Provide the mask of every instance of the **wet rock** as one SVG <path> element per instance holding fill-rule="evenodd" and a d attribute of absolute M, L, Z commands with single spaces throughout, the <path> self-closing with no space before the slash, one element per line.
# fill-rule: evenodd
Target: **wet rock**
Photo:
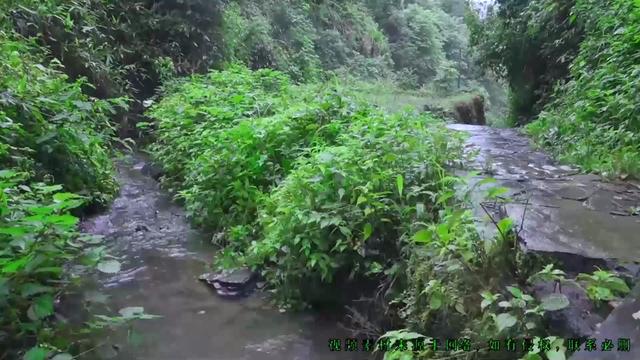
<path fill-rule="evenodd" d="M 630 339 L 630 351 L 617 351 L 617 348 L 612 351 L 608 351 L 604 352 L 600 351 L 590 352 L 584 351 L 576 352 L 569 360 L 630 360 L 640 359 L 640 346 L 636 346 L 640 341 L 640 284 L 635 287 L 630 295 L 626 297 L 622 304 L 615 308 L 602 324 L 591 334 L 589 334 L 589 338 L 594 338 L 598 341 L 598 345 L 605 339 L 611 339 L 614 343 L 614 347 L 618 347 L 618 339 Z"/>
<path fill-rule="evenodd" d="M 208 273 L 202 274 L 198 279 L 205 282 L 214 288 L 219 295 L 227 297 L 247 296 L 256 286 L 257 274 L 249 269 L 247 268 L 239 268 L 237 269 L 224 270 L 217 273 Z"/>
<path fill-rule="evenodd" d="M 135 230 L 136 232 L 143 231 L 150 231 L 150 230 L 147 226 L 142 224 L 138 224 L 137 226 L 136 224 Z"/>
<path fill-rule="evenodd" d="M 593 193 L 588 191 L 583 188 L 578 187 L 574 185 L 570 185 L 572 186 L 568 186 L 558 189 L 556 192 L 561 198 L 571 200 L 580 201 L 584 201 L 588 199 Z"/>
<path fill-rule="evenodd" d="M 154 180 L 158 180 L 160 177 L 164 175 L 164 172 L 162 168 L 158 165 L 151 163 L 146 163 L 141 169 L 141 173 L 154 179 Z"/>
<path fill-rule="evenodd" d="M 568 297 L 570 304 L 567 308 L 556 311 L 550 311 L 546 312 L 545 317 L 548 322 L 550 328 L 554 329 L 554 333 L 562 336 L 566 338 L 584 338 L 590 335 L 597 328 L 597 324 L 601 323 L 603 319 L 595 310 L 593 304 L 588 298 L 584 291 L 575 284 L 565 283 L 561 285 L 561 293 Z M 533 291 L 534 296 L 539 300 L 550 294 L 560 292 L 554 282 L 540 282 L 534 286 Z"/>

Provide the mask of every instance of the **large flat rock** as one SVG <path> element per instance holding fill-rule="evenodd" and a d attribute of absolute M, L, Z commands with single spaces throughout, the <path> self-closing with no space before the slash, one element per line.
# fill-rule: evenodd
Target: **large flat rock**
<path fill-rule="evenodd" d="M 465 165 L 466 170 L 478 171 L 482 174 L 471 181 L 476 182 L 485 177 L 493 177 L 498 181 L 497 185 L 508 188 L 511 200 L 506 206 L 507 215 L 519 226 L 522 221 L 521 236 L 530 250 L 537 251 L 567 253 L 595 259 L 612 259 L 624 262 L 640 262 L 640 185 L 632 182 L 608 181 L 596 175 L 581 175 L 577 169 L 558 165 L 547 155 L 532 148 L 527 138 L 514 129 L 497 129 L 484 126 L 453 124 L 448 128 L 469 133 L 467 151 L 477 151 L 477 157 L 470 163 Z M 486 221 L 482 231 L 484 237 L 491 237 L 495 234 Z M 477 192 L 474 196 L 477 203 L 481 200 L 481 193 Z M 482 215 L 481 208 L 475 210 Z"/>

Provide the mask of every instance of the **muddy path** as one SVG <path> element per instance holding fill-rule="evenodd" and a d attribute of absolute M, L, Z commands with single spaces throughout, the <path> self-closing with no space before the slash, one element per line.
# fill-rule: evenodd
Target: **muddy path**
<path fill-rule="evenodd" d="M 117 275 L 103 278 L 100 285 L 102 292 L 110 297 L 109 307 L 115 310 L 129 306 L 143 306 L 146 312 L 163 318 L 136 322 L 135 329 L 140 336 L 133 344 L 127 344 L 125 328 L 119 343 L 112 343 L 108 356 L 119 359 L 190 360 L 218 359 L 225 360 L 314 359 L 350 359 L 365 358 L 364 354 L 329 352 L 328 342 L 329 338 L 344 338 L 348 335 L 335 321 L 321 318 L 317 315 L 281 313 L 267 302 L 264 294 L 257 293 L 245 299 L 229 300 L 217 296 L 214 291 L 198 280 L 198 276 L 207 271 L 206 266 L 215 252 L 205 235 L 191 228 L 182 209 L 171 201 L 169 195 L 159 189 L 157 182 L 141 172 L 147 161 L 143 155 L 130 155 L 118 164 L 118 178 L 121 184 L 120 194 L 106 213 L 85 220 L 82 225 L 83 231 L 105 236 L 113 254 L 121 257 L 122 271 Z"/>

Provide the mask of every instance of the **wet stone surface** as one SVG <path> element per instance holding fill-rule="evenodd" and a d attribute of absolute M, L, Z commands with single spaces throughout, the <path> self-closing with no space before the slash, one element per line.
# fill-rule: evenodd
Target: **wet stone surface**
<path fill-rule="evenodd" d="M 248 296 L 255 289 L 256 285 L 257 274 L 249 269 L 244 268 L 225 270 L 218 273 L 207 273 L 200 275 L 199 279 L 213 287 L 219 295 L 231 297 Z"/>
<path fill-rule="evenodd" d="M 640 258 L 640 187 L 637 183 L 605 180 L 596 175 L 582 174 L 576 169 L 555 163 L 549 156 L 532 148 L 527 138 L 514 129 L 496 129 L 483 126 L 452 124 L 448 128 L 468 133 L 467 150 L 479 152 L 473 163 L 465 164 L 465 171 L 460 171 L 461 175 L 470 170 L 481 173 L 472 182 L 477 182 L 486 177 L 494 177 L 499 183 L 484 185 L 484 189 L 496 185 L 508 188 L 511 200 L 506 207 L 506 213 L 518 226 L 523 222 L 521 236 L 526 243 L 526 248 L 535 251 L 575 254 L 593 259 L 615 259 L 620 262 L 637 262 Z M 496 232 L 484 222 L 483 237 L 492 238 Z M 476 209 L 477 215 L 487 218 L 482 209 Z M 479 201 L 480 192 L 471 197 Z"/>
<path fill-rule="evenodd" d="M 588 338 L 596 339 L 598 346 L 598 351 L 580 351 L 571 356 L 569 360 L 633 360 L 640 359 L 640 285 L 637 285 L 633 291 L 607 318 Z M 610 351 L 600 351 L 602 343 L 606 338 L 613 342 L 614 348 Z M 620 339 L 628 339 L 630 344 L 629 351 L 621 351 L 619 343 Z"/>
<path fill-rule="evenodd" d="M 592 334 L 597 328 L 598 324 L 602 322 L 603 318 L 597 312 L 592 303 L 587 297 L 584 290 L 575 285 L 570 283 L 566 283 L 559 287 L 553 282 L 542 282 L 537 284 L 533 288 L 533 294 L 535 298 L 540 299 L 548 295 L 555 293 L 562 293 L 569 299 L 570 305 L 566 308 L 561 310 L 546 312 L 545 317 L 550 327 L 557 331 L 556 334 L 565 338 L 585 338 Z"/>

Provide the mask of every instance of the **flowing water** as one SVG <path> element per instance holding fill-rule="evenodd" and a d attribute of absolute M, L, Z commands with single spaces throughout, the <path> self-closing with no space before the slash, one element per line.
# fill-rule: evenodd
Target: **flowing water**
<path fill-rule="evenodd" d="M 159 189 L 158 183 L 140 171 L 147 162 L 143 155 L 134 154 L 121 161 L 118 167 L 118 177 L 121 184 L 121 192 L 108 211 L 84 221 L 82 227 L 85 232 L 105 236 L 113 253 L 121 258 L 122 272 L 110 277 L 106 276 L 101 281 L 102 292 L 109 296 L 109 307 L 115 311 L 130 306 L 143 306 L 146 313 L 163 316 L 158 319 L 139 321 L 135 324 L 135 330 L 142 337 L 133 343 L 109 343 L 102 347 L 104 357 L 112 356 L 119 359 L 190 360 L 219 359 L 223 360 L 278 359 L 366 359 L 365 353 L 331 352 L 328 345 L 329 338 L 344 338 L 348 335 L 335 321 L 319 318 L 318 315 L 283 313 L 269 304 L 264 294 L 258 293 L 244 299 L 229 300 L 220 297 L 211 289 L 196 278 L 205 271 L 214 252 L 205 235 L 190 227 L 181 208 L 172 202 L 170 196 Z M 97 353 L 87 358 L 98 358 Z"/>

